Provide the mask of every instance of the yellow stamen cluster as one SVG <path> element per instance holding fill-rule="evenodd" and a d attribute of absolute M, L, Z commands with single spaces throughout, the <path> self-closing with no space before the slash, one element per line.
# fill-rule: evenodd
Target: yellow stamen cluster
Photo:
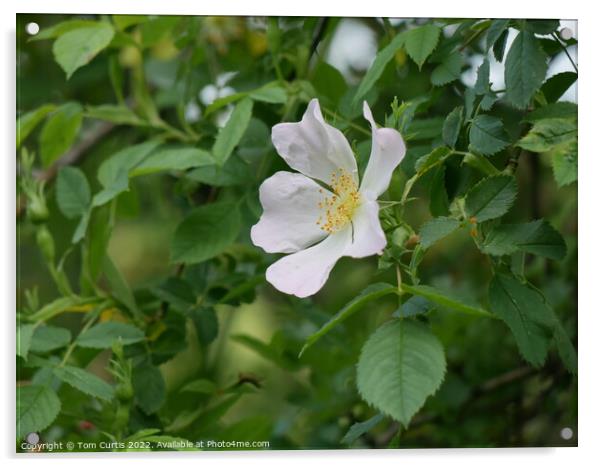
<path fill-rule="evenodd" d="M 357 185 L 350 173 L 341 168 L 331 174 L 330 185 L 334 194 L 329 194 L 325 196 L 323 200 L 318 203 L 318 207 L 322 210 L 323 214 L 318 219 L 316 223 L 323 230 L 329 234 L 331 234 L 339 230 L 350 222 L 356 209 L 360 203 L 360 196 Z M 324 194 L 324 189 L 319 191 Z"/>

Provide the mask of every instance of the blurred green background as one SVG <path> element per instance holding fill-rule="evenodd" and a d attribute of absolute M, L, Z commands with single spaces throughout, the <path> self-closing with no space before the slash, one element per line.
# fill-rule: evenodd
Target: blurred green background
<path fill-rule="evenodd" d="M 208 432 L 200 422 L 174 434 L 179 436 L 269 440 L 273 449 L 314 449 L 347 447 L 340 441 L 351 425 L 377 413 L 360 399 L 355 388 L 355 366 L 362 344 L 398 305 L 395 298 L 374 302 L 318 342 L 300 360 L 296 357 L 305 339 L 370 282 L 395 281 L 394 271 L 377 269 L 378 257 L 358 261 L 346 258 L 338 262 L 325 287 L 314 298 L 299 300 L 282 295 L 264 282 L 239 305 L 216 305 L 220 333 L 211 346 L 200 349 L 192 323 L 179 323 L 160 366 L 168 397 L 158 413 L 148 415 L 137 409 L 130 415 L 130 432 L 147 427 L 166 428 L 177 413 L 191 412 L 207 403 L 207 395 L 181 391 L 185 384 L 206 377 L 223 388 L 238 384 L 247 388 Z M 445 347 L 448 368 L 444 384 L 400 435 L 398 423 L 385 419 L 351 446 L 355 447 L 435 447 L 575 446 L 577 442 L 577 383 L 553 353 L 540 371 L 531 368 L 521 359 L 512 335 L 501 322 L 442 312 L 431 315 L 432 328 Z M 133 27 L 139 32 L 149 25 L 157 35 L 142 54 L 127 45 L 102 53 L 68 80 L 53 58 L 51 41 L 29 41 L 24 26 L 34 20 L 43 30 L 75 15 L 17 15 L 17 111 L 18 115 L 49 102 L 58 104 L 75 100 L 85 105 L 99 105 L 116 100 L 108 78 L 110 56 L 115 56 L 126 74 L 141 60 L 153 98 L 165 119 L 173 123 L 182 117 L 207 141 L 211 141 L 220 122 L 202 117 L 212 98 L 257 87 L 274 73 L 264 18 L 177 18 L 153 24 L 155 17 Z M 169 261 L 169 246 L 176 227 L 187 211 L 190 195 L 205 200 L 214 188 L 195 184 L 184 177 L 159 174 L 132 179 L 129 192 L 118 196 L 117 219 L 107 250 L 140 301 L 177 270 Z M 344 108 L 345 96 L 355 89 L 385 37 L 381 19 L 331 19 L 321 27 L 322 18 L 281 18 L 284 53 L 292 56 L 281 73 L 295 77 L 295 60 L 310 51 L 318 29 L 323 26 L 316 54 L 303 78 L 313 84 L 327 107 Z M 520 200 L 507 217 L 509 222 L 544 217 L 557 227 L 567 240 L 569 253 L 560 264 L 538 257 L 528 257 L 524 275 L 546 294 L 573 336 L 577 330 L 577 186 L 556 187 L 548 159 L 522 157 L 518 170 Z M 419 269 L 423 282 L 482 298 L 491 273 L 487 262 L 463 230 L 430 248 Z M 434 104 L 421 118 L 425 124 L 441 120 L 458 102 L 466 82 L 431 92 L 428 65 L 421 70 L 399 53 L 378 82 L 379 93 L 367 97 L 380 124 L 394 95 L 402 102 L 435 91 Z M 37 288 L 40 305 L 59 297 L 35 242 L 35 225 L 25 219 L 23 208 L 18 206 L 18 300 L 22 308 L 25 290 Z M 76 391 L 64 387 L 60 397 L 69 408 L 44 432 L 45 439 L 101 440 L 101 417 L 94 424 L 95 428 L 81 428 L 89 401 Z M 120 149 L 144 140 L 149 131 L 118 125 L 86 151 L 76 164 L 84 171 L 95 193 L 100 189 L 95 173 L 102 162 Z M 259 103 L 236 155 L 248 160 L 269 154 L 270 173 L 283 167 L 270 145 L 269 128 L 280 120 L 271 105 Z M 256 207 L 244 214 L 244 227 L 224 266 L 232 270 L 259 272 L 273 260 L 251 245 L 248 234 L 257 212 Z M 77 222 L 58 213 L 51 180 L 46 187 L 50 214 L 48 226 L 55 240 L 58 256 L 67 251 Z M 413 193 L 417 198 L 406 211 L 406 221 L 415 228 L 430 218 L 428 179 Z M 91 371 L 110 381 L 105 368 L 109 354 L 75 355 Z M 429 137 L 408 142 L 407 167 L 434 144 Z M 81 253 L 76 247 L 65 260 L 65 270 L 74 284 L 78 283 Z M 82 313 L 64 313 L 52 323 L 69 328 L 74 335 L 82 324 Z M 346 132 L 360 155 L 369 152 L 369 142 L 363 134 L 348 128 Z M 179 39 L 187 28 L 194 28 L 199 38 L 196 48 L 180 48 Z M 193 283 L 215 266 L 188 267 L 182 277 Z M 400 191 L 409 174 L 399 169 L 392 180 L 392 190 Z M 86 119 L 79 140 L 94 132 L 99 122 Z M 18 379 L 25 381 L 35 376 L 33 369 L 18 365 Z M 297 121 L 305 106 L 289 109 L 288 120 Z M 480 56 L 478 43 L 466 49 L 467 57 Z M 231 197 L 242 196 L 243 188 L 231 187 Z M 447 177 L 459 176 L 460 168 L 450 167 Z M 561 436 L 561 429 L 571 428 L 571 439 Z M 368 130 L 368 123 L 359 118 L 354 123 Z M 509 123 L 514 118 L 511 109 L 505 109 Z M 29 138 L 34 151 L 37 135 Z"/>

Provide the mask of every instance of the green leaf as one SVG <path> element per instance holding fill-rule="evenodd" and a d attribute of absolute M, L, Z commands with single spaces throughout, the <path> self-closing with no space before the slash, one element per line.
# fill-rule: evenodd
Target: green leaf
<path fill-rule="evenodd" d="M 60 366 L 53 369 L 53 374 L 62 381 L 82 392 L 91 396 L 96 397 L 108 401 L 112 400 L 114 396 L 114 388 L 94 374 L 80 368 L 72 366 Z"/>
<path fill-rule="evenodd" d="M 56 106 L 53 104 L 46 104 L 19 117 L 16 124 L 17 131 L 16 134 L 16 148 L 18 149 L 21 145 L 21 144 L 44 118 L 51 112 L 55 110 Z"/>
<path fill-rule="evenodd" d="M 533 33 L 526 31 L 521 31 L 514 40 L 506 57 L 504 74 L 506 89 L 506 98 L 515 106 L 520 109 L 526 108 L 534 94 L 540 87 L 545 77 L 547 69 L 546 57 L 539 45 Z"/>
<path fill-rule="evenodd" d="M 457 219 L 446 217 L 437 217 L 423 224 L 419 232 L 421 245 L 425 248 L 428 248 L 441 239 L 452 233 L 460 227 L 460 223 Z"/>
<path fill-rule="evenodd" d="M 433 71 L 431 75 L 431 83 L 436 86 L 441 86 L 449 83 L 459 78 L 460 76 L 463 63 L 463 58 L 461 54 L 455 51 L 454 53 L 447 55 L 444 59 Z"/>
<path fill-rule="evenodd" d="M 166 398 L 166 385 L 162 373 L 158 367 L 149 363 L 144 363 L 134 368 L 132 374 L 132 382 L 134 390 L 135 403 L 140 407 L 145 414 L 149 415 L 158 411 L 164 405 Z"/>
<path fill-rule="evenodd" d="M 71 332 L 67 329 L 59 327 L 47 325 L 37 327 L 33 335 L 30 348 L 31 352 L 49 352 L 68 345 L 71 340 Z"/>
<path fill-rule="evenodd" d="M 91 106 L 86 106 L 84 117 L 89 118 L 96 119 L 110 122 L 119 125 L 142 126 L 148 125 L 148 123 L 143 120 L 129 108 L 123 105 L 119 105 L 103 104 L 105 105 Z"/>
<path fill-rule="evenodd" d="M 174 235 L 171 246 L 171 262 L 184 262 L 188 264 L 205 261 L 221 253 L 236 240 L 241 226 L 241 217 L 237 204 L 232 202 L 217 202 L 199 207 L 194 210 L 179 224 Z"/>
<path fill-rule="evenodd" d="M 67 151 L 73 143 L 80 129 L 82 120 L 82 107 L 77 103 L 67 103 L 56 109 L 47 120 L 41 131 L 39 141 L 41 161 L 44 167 L 48 167 Z"/>
<path fill-rule="evenodd" d="M 508 36 L 509 38 L 509 29 L 505 29 L 499 37 L 495 42 L 493 46 L 493 53 L 496 60 L 501 63 L 503 60 L 505 52 Z"/>
<path fill-rule="evenodd" d="M 23 324 L 18 327 L 17 334 L 17 342 L 16 351 L 17 355 L 25 359 L 26 359 L 30 349 L 31 345 L 32 337 L 35 330 L 35 325 L 31 324 Z"/>
<path fill-rule="evenodd" d="M 333 328 L 347 319 L 366 304 L 383 296 L 388 294 L 397 293 L 397 288 L 387 283 L 376 283 L 368 286 L 354 298 L 349 302 L 335 315 L 316 332 L 307 338 L 305 343 L 299 354 L 299 357 L 310 347 Z"/>
<path fill-rule="evenodd" d="M 560 261 L 566 255 L 566 245 L 562 236 L 550 224 L 542 219 L 523 224 L 505 224 L 497 226 L 489 232 L 482 245 L 484 253 L 492 255 L 508 255 L 520 250 L 525 252 L 543 256 Z"/>
<path fill-rule="evenodd" d="M 135 298 L 127 282 L 108 254 L 106 254 L 103 259 L 103 272 L 109 283 L 111 288 L 111 292 L 114 297 L 122 303 L 135 315 L 139 312 L 138 311 Z"/>
<path fill-rule="evenodd" d="M 86 234 L 87 229 L 91 214 L 91 209 L 88 209 L 83 213 L 77 226 L 75 230 L 71 242 L 75 244 L 82 240 Z"/>
<path fill-rule="evenodd" d="M 434 216 L 446 216 L 449 212 L 449 207 L 450 203 L 447 191 L 445 178 L 446 166 L 442 164 L 435 169 L 431 177 L 429 193 L 429 207 L 430 213 Z"/>
<path fill-rule="evenodd" d="M 488 176 L 497 175 L 501 172 L 489 161 L 487 157 L 477 153 L 469 153 L 464 156 L 462 163 L 470 166 L 478 170 L 484 174 Z"/>
<path fill-rule="evenodd" d="M 435 308 L 435 305 L 429 300 L 421 296 L 417 295 L 411 297 L 405 302 L 394 312 L 392 316 L 397 318 L 401 317 L 405 318 L 407 317 L 411 317 L 427 313 Z"/>
<path fill-rule="evenodd" d="M 401 287 L 404 292 L 414 295 L 423 297 L 434 303 L 464 314 L 486 317 L 492 317 L 491 313 L 483 309 L 477 304 L 476 304 L 457 293 L 438 289 L 425 285 L 419 285 L 411 286 L 407 284 L 402 284 Z"/>
<path fill-rule="evenodd" d="M 288 98 L 287 94 L 285 89 L 279 85 L 279 83 L 275 81 L 267 84 L 253 91 L 248 94 L 251 99 L 257 101 L 275 104 L 283 104 L 287 102 Z"/>
<path fill-rule="evenodd" d="M 61 404 L 60 400 L 54 391 L 49 386 L 33 385 L 27 386 L 18 386 L 16 390 L 16 422 L 17 426 L 16 431 L 17 438 L 21 439 L 30 433 L 42 431 L 52 423 L 60 412 Z"/>
<path fill-rule="evenodd" d="M 463 106 L 458 106 L 451 112 L 447 116 L 444 122 L 442 133 L 442 138 L 445 144 L 453 148 L 455 147 L 463 122 Z"/>
<path fill-rule="evenodd" d="M 236 106 L 226 124 L 219 132 L 213 147 L 212 152 L 215 159 L 219 165 L 225 164 L 244 134 L 251 119 L 253 107 L 253 101 L 248 98 L 243 98 Z"/>
<path fill-rule="evenodd" d="M 470 144 L 476 151 L 485 155 L 491 155 L 500 151 L 509 145 L 509 142 L 502 122 L 499 118 L 487 115 L 479 115 L 473 119 L 470 129 L 469 136 Z"/>
<path fill-rule="evenodd" d="M 97 21 L 76 19 L 74 20 L 69 20 L 58 23 L 50 27 L 41 29 L 38 34 L 29 38 L 29 41 L 35 41 L 51 39 L 61 36 L 61 35 L 73 30 L 85 27 L 94 27 L 97 23 Z"/>
<path fill-rule="evenodd" d="M 434 118 L 413 119 L 409 125 L 406 132 L 408 139 L 419 140 L 430 140 L 441 135 L 444 119 L 441 117 L 432 117 Z"/>
<path fill-rule="evenodd" d="M 544 301 L 541 295 L 511 276 L 496 274 L 491 282 L 489 290 L 489 299 L 492 311 L 508 325 L 514 336 L 521 354 L 528 362 L 535 366 L 542 366 L 545 361 L 554 322 L 553 312 Z"/>
<path fill-rule="evenodd" d="M 557 321 L 554 327 L 554 340 L 560 357 L 567 370 L 573 374 L 577 374 L 578 359 L 575 349 L 570 339 L 561 323 L 557 319 Z"/>
<path fill-rule="evenodd" d="M 78 346 L 86 348 L 104 349 L 111 348 L 116 341 L 121 340 L 123 345 L 127 345 L 142 341 L 145 337 L 143 331 L 132 325 L 124 323 L 112 321 L 97 324 L 80 335 L 76 341 Z"/>
<path fill-rule="evenodd" d="M 490 74 L 490 66 L 489 61 L 486 57 L 478 69 L 477 76 L 477 80 L 475 86 L 475 93 L 478 95 L 482 95 L 486 94 L 489 90 L 490 86 L 490 80 L 489 82 Z"/>
<path fill-rule="evenodd" d="M 387 65 L 393 58 L 398 50 L 403 44 L 406 36 L 405 33 L 400 33 L 392 39 L 388 45 L 378 52 L 372 64 L 361 81 L 353 98 L 352 103 L 353 106 L 357 105 L 366 94 L 372 89 Z"/>
<path fill-rule="evenodd" d="M 104 188 L 93 197 L 93 206 L 99 206 L 108 202 L 113 199 L 121 193 L 129 189 L 129 179 L 130 171 L 138 165 L 145 159 L 160 145 L 160 141 L 149 141 L 125 148 L 112 155 L 102 163 L 99 167 L 97 175 L 99 181 Z"/>
<path fill-rule="evenodd" d="M 407 426 L 414 415 L 422 406 L 428 397 L 436 392 L 443 380 L 446 369 L 444 350 L 439 341 L 426 325 L 410 320 L 394 320 L 383 325 L 374 332 L 364 344 L 357 367 L 357 386 L 362 399 L 380 411 Z"/>
<path fill-rule="evenodd" d="M 578 111 L 577 104 L 570 102 L 557 102 L 545 105 L 527 114 L 523 121 L 534 123 L 538 120 L 553 118 L 566 118 L 568 119 L 577 118 Z"/>
<path fill-rule="evenodd" d="M 558 146 L 569 142 L 577 137 L 577 125 L 576 120 L 560 118 L 537 120 L 527 135 L 520 139 L 517 145 L 526 150 L 534 152 L 547 152 Z"/>
<path fill-rule="evenodd" d="M 159 172 L 168 171 L 183 171 L 192 168 L 202 167 L 215 164 L 215 161 L 209 152 L 196 148 L 187 147 L 185 148 L 161 148 L 154 151 L 131 170 L 129 174 L 130 178 L 142 175 L 147 175 Z"/>
<path fill-rule="evenodd" d="M 559 20 L 543 19 L 531 19 L 526 21 L 526 29 L 535 33 L 536 34 L 546 35 L 554 32 L 558 29 L 560 25 Z"/>
<path fill-rule="evenodd" d="M 58 174 L 56 185 L 56 197 L 59 208 L 66 217 L 71 219 L 79 217 L 85 214 L 88 210 L 91 198 L 90 189 L 88 182 L 85 175 L 79 168 L 67 166 L 61 168 Z"/>
<path fill-rule="evenodd" d="M 77 296 L 69 296 L 65 297 L 61 297 L 49 303 L 29 317 L 31 321 L 37 322 L 38 321 L 47 321 L 72 307 L 89 303 L 90 301 Z"/>
<path fill-rule="evenodd" d="M 577 81 L 578 75 L 574 72 L 561 72 L 547 79 L 540 89 L 549 103 L 558 101 L 573 84 Z"/>
<path fill-rule="evenodd" d="M 68 80 L 76 70 L 90 62 L 98 53 L 108 46 L 114 35 L 113 27 L 109 23 L 99 22 L 88 26 L 78 28 L 64 33 L 53 43 L 53 52 L 55 59 L 64 71 L 65 71 Z"/>
<path fill-rule="evenodd" d="M 486 36 L 486 49 L 489 50 L 502 35 L 507 28 L 509 23 L 509 19 L 494 19 L 491 23 Z"/>
<path fill-rule="evenodd" d="M 216 313 L 214 307 L 200 306 L 191 311 L 191 317 L 195 327 L 200 344 L 204 347 L 214 341 L 218 334 L 218 322 Z"/>
<path fill-rule="evenodd" d="M 408 31 L 406 33 L 406 37 L 404 42 L 404 46 L 407 52 L 420 69 L 428 57 L 433 52 L 437 45 L 441 31 L 439 27 L 431 24 L 427 24 Z"/>
<path fill-rule="evenodd" d="M 191 171 L 186 174 L 186 178 L 204 183 L 211 186 L 233 186 L 248 183 L 250 174 L 249 165 L 240 158 L 235 155 L 230 157 L 226 163 L 222 166 L 212 165 L 198 168 Z"/>
<path fill-rule="evenodd" d="M 322 98 L 328 100 L 333 108 L 338 108 L 341 100 L 347 89 L 347 84 L 344 77 L 339 70 L 328 63 L 320 60 L 313 70 L 311 82 L 313 86 Z"/>
<path fill-rule="evenodd" d="M 216 392 L 217 388 L 216 384 L 212 381 L 207 379 L 198 379 L 186 384 L 179 392 L 191 392 L 203 394 L 213 394 Z"/>
<path fill-rule="evenodd" d="M 415 168 L 418 176 L 422 175 L 431 169 L 440 164 L 449 156 L 454 152 L 448 147 L 441 146 L 434 149 L 428 154 L 420 158 L 416 161 Z"/>
<path fill-rule="evenodd" d="M 559 186 L 564 186 L 574 182 L 577 180 L 578 172 L 577 147 L 577 140 L 575 139 L 566 145 L 559 147 L 552 151 L 552 164 L 555 180 Z"/>
<path fill-rule="evenodd" d="M 518 190 L 516 181 L 514 177 L 507 175 L 498 175 L 484 179 L 472 188 L 466 195 L 465 210 L 468 217 L 474 217 L 479 222 L 500 217 L 508 211 L 514 202 Z"/>
<path fill-rule="evenodd" d="M 363 422 L 354 423 L 349 429 L 340 442 L 342 443 L 350 445 L 359 438 L 377 425 L 385 418 L 384 415 L 380 413 Z"/>

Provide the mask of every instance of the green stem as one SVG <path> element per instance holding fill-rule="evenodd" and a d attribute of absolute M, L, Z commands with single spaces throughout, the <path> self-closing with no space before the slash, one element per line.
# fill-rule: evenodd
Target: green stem
<path fill-rule="evenodd" d="M 572 65 L 576 73 L 578 73 L 578 69 L 577 66 L 570 55 L 566 47 L 558 37 L 557 33 L 555 32 L 554 31 L 553 36 L 555 40 L 561 47 L 567 57 Z"/>
<path fill-rule="evenodd" d="M 347 119 L 339 115 L 335 112 L 325 107 L 322 107 L 322 109 L 325 113 L 334 118 L 342 121 L 359 132 L 360 132 L 370 137 L 371 137 L 371 132 Z"/>
<path fill-rule="evenodd" d="M 69 346 L 65 352 L 64 356 L 59 365 L 59 367 L 63 367 L 67 362 L 71 354 L 75 348 L 77 344 L 77 339 L 76 337 Z M 82 328 L 78 335 L 78 337 L 88 330 L 96 321 L 97 316 L 92 316 L 86 323 Z M 100 305 L 97 309 L 101 309 Z"/>

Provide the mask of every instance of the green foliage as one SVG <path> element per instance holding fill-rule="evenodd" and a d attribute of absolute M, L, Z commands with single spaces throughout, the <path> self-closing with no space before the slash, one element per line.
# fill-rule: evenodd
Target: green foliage
<path fill-rule="evenodd" d="M 245 98 L 237 104 L 227 124 L 220 131 L 215 141 L 212 152 L 215 159 L 219 165 L 224 165 L 232 153 L 234 149 L 240 141 L 246 130 L 251 118 L 253 106 L 253 100 Z"/>
<path fill-rule="evenodd" d="M 572 140 L 576 139 L 576 135 L 577 129 L 576 122 L 569 119 L 551 118 L 546 118 L 535 122 L 529 133 L 522 138 L 517 144 L 525 150 L 536 152 L 547 152 L 561 145 L 568 143 Z"/>
<path fill-rule="evenodd" d="M 445 120 L 442 131 L 442 138 L 445 144 L 453 148 L 456 144 L 462 126 L 463 120 L 463 107 L 459 106 L 449 113 Z"/>
<path fill-rule="evenodd" d="M 558 425 L 576 427 L 577 353 L 577 104 L 560 99 L 578 79 L 576 64 L 546 79 L 549 64 L 574 53 L 578 41 L 560 37 L 558 20 L 490 19 L 406 19 L 400 22 L 370 18 L 253 18 L 137 15 L 39 16 L 40 33 L 30 38 L 24 33 L 29 17 L 17 15 L 17 178 L 17 439 L 35 430 L 44 439 L 145 442 L 143 449 L 159 450 L 155 443 L 207 439 L 270 441 L 270 449 L 501 446 L 575 445 L 577 440 L 558 441 Z M 271 129 L 278 123 L 298 122 L 311 99 L 318 98 L 325 121 L 341 131 L 352 147 L 362 180 L 374 141 L 361 107 L 366 100 L 379 127 L 399 131 L 408 150 L 379 201 L 378 220 L 387 241 L 381 254 L 362 258 L 342 257 L 317 295 L 302 299 L 281 293 L 266 282 L 266 269 L 280 258 L 254 245 L 249 232 L 263 213 L 258 187 L 277 171 L 292 171 L 271 143 Z M 368 27 L 375 56 L 365 70 L 354 52 L 332 47 L 334 35 Z M 521 417 L 509 417 L 508 407 L 521 407 Z M 496 87 L 503 69 L 505 86 Z"/>
<path fill-rule="evenodd" d="M 532 97 L 542 84 L 545 77 L 547 68 L 546 57 L 540 47 L 534 34 L 531 32 L 522 30 L 514 40 L 511 46 L 506 59 L 504 75 L 507 94 L 505 95 L 511 103 L 519 109 L 523 109 L 527 107 Z"/>
<path fill-rule="evenodd" d="M 577 73 L 573 72 L 562 72 L 551 77 L 542 85 L 541 90 L 548 102 L 557 102 L 565 93 L 577 80 Z"/>
<path fill-rule="evenodd" d="M 566 255 L 566 245 L 562 236 L 548 223 L 541 219 L 523 224 L 502 224 L 492 229 L 488 234 L 483 243 L 483 251 L 488 254 L 493 255 L 509 255 L 517 251 L 535 254 L 557 260 L 561 260 Z"/>
<path fill-rule="evenodd" d="M 144 339 L 144 335 L 141 330 L 129 324 L 117 322 L 104 322 L 96 325 L 85 331 L 78 337 L 76 342 L 79 347 L 92 348 L 100 349 L 111 348 L 114 342 L 118 341 L 125 345 L 136 343 Z"/>
<path fill-rule="evenodd" d="M 473 187 L 467 194 L 465 204 L 466 213 L 469 218 L 475 218 L 477 222 L 481 222 L 500 217 L 506 213 L 513 204 L 517 195 L 517 183 L 513 176 L 505 175 L 498 175 L 492 177 L 486 178 Z"/>
<path fill-rule="evenodd" d="M 578 173 L 577 162 L 577 142 L 574 140 L 564 147 L 558 148 L 552 152 L 552 165 L 555 179 L 559 186 L 569 185 L 577 180 Z"/>
<path fill-rule="evenodd" d="M 194 323 L 197 335 L 200 343 L 205 346 L 214 341 L 218 334 L 218 322 L 216 313 L 214 308 L 210 307 L 198 307 L 191 311 L 191 316 Z"/>
<path fill-rule="evenodd" d="M 152 414 L 158 411 L 164 403 L 166 398 L 166 389 L 164 380 L 161 372 L 158 367 L 148 363 L 144 363 L 134 368 L 132 375 L 132 379 L 135 401 L 142 411 L 148 415 Z"/>
<path fill-rule="evenodd" d="M 78 367 L 66 365 L 67 366 L 59 366 L 53 369 L 53 373 L 57 378 L 78 390 L 93 397 L 96 397 L 103 400 L 110 401 L 114 396 L 114 391 L 113 387 L 98 377 L 91 373 Z"/>
<path fill-rule="evenodd" d="M 191 263 L 205 261 L 219 254 L 233 242 L 238 235 L 241 220 L 237 204 L 229 202 L 219 202 L 200 207 L 191 212 L 179 225 L 174 235 L 171 247 L 171 258 L 173 262 L 180 262 Z M 205 239 L 202 243 L 197 242 L 199 238 Z"/>
<path fill-rule="evenodd" d="M 428 248 L 429 247 L 439 240 L 450 234 L 460 227 L 460 222 L 456 219 L 444 217 L 439 217 L 429 221 L 421 226 L 420 231 L 420 241 L 424 248 Z"/>
<path fill-rule="evenodd" d="M 33 334 L 35 330 L 35 326 L 31 324 L 25 324 L 19 326 L 17 330 L 17 342 L 16 351 L 17 355 L 26 359 L 31 345 Z"/>
<path fill-rule="evenodd" d="M 114 30 L 109 23 L 99 22 L 66 31 L 63 30 L 53 46 L 53 53 L 57 62 L 65 72 L 68 80 L 72 76 L 75 71 L 88 63 L 101 51 L 108 46 L 114 35 Z"/>
<path fill-rule="evenodd" d="M 427 397 L 435 393 L 443 381 L 446 368 L 444 351 L 439 341 L 424 324 L 408 320 L 395 320 L 380 327 L 367 341 L 362 350 L 357 368 L 357 385 L 362 398 L 379 410 L 397 420 L 407 427 L 411 419 L 424 403 Z"/>
<path fill-rule="evenodd" d="M 47 386 L 37 385 L 23 386 L 17 387 L 16 394 L 17 418 L 17 437 L 21 438 L 29 433 L 41 431 L 50 425 L 58 415 L 61 407 L 61 401 L 53 390 Z"/>
<path fill-rule="evenodd" d="M 312 345 L 319 339 L 327 333 L 333 328 L 348 318 L 367 303 L 372 301 L 385 295 L 398 292 L 396 288 L 388 284 L 382 283 L 376 283 L 369 286 L 358 294 L 352 301 L 348 303 L 334 316 L 315 333 L 310 336 L 306 341 L 299 355 L 301 355 Z"/>
<path fill-rule="evenodd" d="M 360 437 L 369 431 L 381 422 L 384 418 L 383 414 L 378 414 L 363 422 L 352 425 L 341 441 L 342 443 L 351 444 L 355 441 Z"/>
<path fill-rule="evenodd" d="M 18 119 L 16 124 L 17 130 L 16 144 L 17 150 L 21 145 L 21 144 L 44 118 L 51 112 L 55 110 L 56 106 L 52 104 L 41 105 L 40 107 L 25 114 Z"/>
<path fill-rule="evenodd" d="M 408 31 L 404 41 L 404 46 L 408 54 L 420 68 L 421 68 L 425 61 L 431 54 L 437 45 L 441 31 L 439 27 L 431 24 L 427 24 Z"/>
<path fill-rule="evenodd" d="M 354 96 L 353 100 L 355 104 L 359 103 L 379 79 L 388 63 L 392 60 L 396 53 L 401 47 L 406 39 L 406 34 L 400 33 L 392 39 L 390 43 L 377 54 L 370 68 L 366 73 L 361 82 Z"/>
<path fill-rule="evenodd" d="M 90 187 L 84 174 L 80 169 L 73 167 L 64 167 L 60 169 L 57 179 L 56 193 L 57 203 L 61 211 L 66 217 L 71 219 L 82 216 L 87 210 L 91 200 Z"/>
<path fill-rule="evenodd" d="M 498 118 L 487 115 L 479 115 L 472 121 L 470 129 L 470 144 L 473 149 L 485 155 L 491 155 L 500 151 L 509 145 L 508 139 L 505 133 L 502 121 Z"/>
<path fill-rule="evenodd" d="M 70 343 L 71 339 L 71 332 L 67 329 L 49 325 L 43 325 L 36 328 L 31 340 L 30 351 L 37 353 L 49 352 L 64 347 Z"/>
<path fill-rule="evenodd" d="M 431 81 L 434 86 L 441 86 L 447 84 L 459 78 L 464 59 L 460 53 L 453 53 L 445 58 L 433 71 L 431 75 Z"/>
<path fill-rule="evenodd" d="M 519 282 L 516 278 L 501 274 L 496 274 L 491 283 L 489 293 L 489 299 L 492 311 L 504 321 L 513 333 L 522 356 L 531 364 L 535 366 L 541 366 L 545 362 L 551 333 L 551 327 L 553 323 L 553 314 L 539 293 Z"/>
<path fill-rule="evenodd" d="M 422 297 L 445 308 L 458 312 L 470 315 L 483 316 L 492 316 L 489 312 L 483 309 L 477 304 L 458 293 L 453 291 L 444 290 L 425 285 L 418 285 L 412 286 L 403 284 L 401 289 L 405 292 Z"/>
<path fill-rule="evenodd" d="M 77 103 L 67 103 L 57 108 L 48 119 L 42 129 L 40 136 L 40 156 L 43 164 L 46 168 L 53 163 L 69 149 L 75 140 L 82 124 L 82 107 Z"/>

